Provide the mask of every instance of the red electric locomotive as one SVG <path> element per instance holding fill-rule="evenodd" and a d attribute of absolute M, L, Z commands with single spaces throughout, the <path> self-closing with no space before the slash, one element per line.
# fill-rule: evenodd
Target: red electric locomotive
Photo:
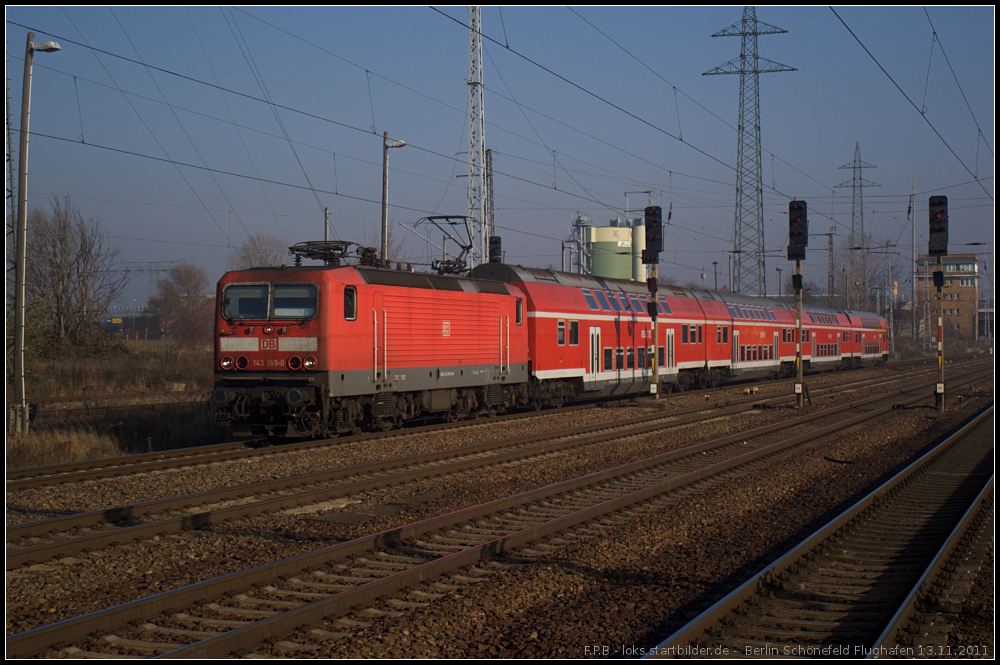
<path fill-rule="evenodd" d="M 717 385 L 728 380 L 794 376 L 797 329 L 794 308 L 780 301 L 660 285 L 656 300 L 658 326 L 654 344 L 650 296 L 644 283 L 490 263 L 478 266 L 465 277 L 419 273 L 365 265 L 339 266 L 337 254 L 300 252 L 311 258 L 322 258 L 327 265 L 251 269 L 227 273 L 218 284 L 216 320 L 216 388 L 212 397 L 221 421 L 232 424 L 235 435 L 300 437 L 323 436 L 363 429 L 385 429 L 426 414 L 450 419 L 500 412 L 520 406 L 558 406 L 573 399 L 649 393 L 656 361 L 660 391 Z M 831 369 L 884 361 L 888 353 L 885 321 L 874 314 L 809 306 L 803 313 L 803 358 L 806 369 Z"/>
<path fill-rule="evenodd" d="M 351 431 L 358 427 L 385 429 L 426 413 L 460 418 L 475 413 L 496 413 L 527 401 L 528 357 L 523 295 L 513 286 L 494 281 L 414 273 L 363 266 L 254 268 L 225 274 L 218 286 L 216 320 L 216 388 L 212 397 L 221 421 L 232 424 L 235 435 L 320 436 Z"/>

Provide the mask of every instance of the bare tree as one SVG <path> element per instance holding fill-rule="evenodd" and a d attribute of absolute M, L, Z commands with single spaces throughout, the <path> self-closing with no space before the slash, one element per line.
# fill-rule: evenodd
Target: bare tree
<path fill-rule="evenodd" d="M 190 343 L 210 341 L 213 324 L 214 306 L 214 297 L 209 291 L 209 280 L 205 270 L 190 263 L 182 263 L 171 267 L 166 278 L 157 281 L 157 293 L 149 299 L 149 307 L 160 320 L 164 328 L 177 339 L 183 342 Z"/>
<path fill-rule="evenodd" d="M 254 233 L 249 235 L 239 248 L 235 248 L 231 251 L 227 261 L 227 270 L 238 270 L 255 267 L 261 267 L 280 266 L 288 253 L 288 248 L 280 238 L 264 233 Z"/>
<path fill-rule="evenodd" d="M 111 247 L 107 236 L 100 233 L 98 221 L 93 218 L 85 219 L 78 208 L 74 207 L 68 195 L 61 200 L 53 196 L 51 212 L 36 208 L 29 212 L 27 240 L 26 299 L 39 304 L 51 318 L 52 333 L 60 342 L 75 341 L 94 328 L 96 320 L 104 315 L 109 304 L 125 291 L 129 278 L 127 269 L 115 269 L 115 263 L 122 249 Z"/>

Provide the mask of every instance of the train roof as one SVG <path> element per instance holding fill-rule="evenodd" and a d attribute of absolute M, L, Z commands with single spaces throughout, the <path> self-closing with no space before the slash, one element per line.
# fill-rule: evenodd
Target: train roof
<path fill-rule="evenodd" d="M 465 277 L 403 271 L 361 266 L 354 266 L 357 271 L 367 284 L 393 286 L 476 293 L 487 293 L 505 295 L 510 295 L 510 291 L 504 282 L 493 279 L 478 277 Z"/>
<path fill-rule="evenodd" d="M 645 282 L 588 275 L 497 263 L 477 265 L 472 274 L 508 282 L 546 283 L 601 290 L 647 293 L 649 288 Z M 778 300 L 721 293 L 702 289 L 694 289 L 659 283 L 658 294 L 697 299 L 704 301 L 733 302 L 771 306 L 783 306 Z"/>
<path fill-rule="evenodd" d="M 479 277 L 467 277 L 408 271 L 351 264 L 336 266 L 292 266 L 256 267 L 227 272 L 223 277 L 223 282 L 228 277 L 239 279 L 241 273 L 259 273 L 274 272 L 298 274 L 303 273 L 330 273 L 336 271 L 354 271 L 366 284 L 404 287 L 446 291 L 511 295 L 510 291 L 504 283 L 492 279 Z"/>
<path fill-rule="evenodd" d="M 645 282 L 611 278 L 499 263 L 488 263 L 477 266 L 472 272 L 475 277 L 492 279 L 504 282 L 554 284 L 599 290 L 603 290 L 648 293 L 648 288 Z M 660 295 L 664 295 L 735 304 L 754 305 L 783 309 L 795 309 L 795 304 L 775 298 L 728 293 L 674 286 L 660 283 L 657 288 Z M 839 314 L 854 317 L 868 317 L 877 316 L 872 313 L 854 310 L 845 310 L 818 304 L 805 304 L 802 309 L 809 312 Z"/>

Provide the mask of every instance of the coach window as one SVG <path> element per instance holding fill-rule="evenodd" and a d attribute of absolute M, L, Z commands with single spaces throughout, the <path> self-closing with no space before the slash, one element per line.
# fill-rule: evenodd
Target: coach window
<path fill-rule="evenodd" d="M 723 326 L 723 339 L 722 343 L 724 344 L 728 344 L 728 326 Z"/>
<path fill-rule="evenodd" d="M 626 369 L 630 370 L 634 369 L 635 354 L 634 347 L 627 347 L 626 365 Z"/>
<path fill-rule="evenodd" d="M 345 320 L 355 320 L 357 317 L 357 291 L 355 286 L 345 286 L 344 293 L 344 314 Z"/>
<path fill-rule="evenodd" d="M 698 324 L 697 329 L 697 336 L 698 344 L 701 344 L 703 339 L 702 335 L 703 331 L 703 326 Z"/>
<path fill-rule="evenodd" d="M 615 355 L 615 370 L 624 370 L 624 349 L 621 347 L 617 347 Z"/>
<path fill-rule="evenodd" d="M 681 326 L 682 337 L 681 342 L 683 344 L 688 344 L 688 326 L 684 325 L 685 326 Z"/>
<path fill-rule="evenodd" d="M 604 362 L 603 367 L 604 371 L 613 371 L 613 349 L 609 347 L 603 349 L 603 358 Z"/>
<path fill-rule="evenodd" d="M 614 293 L 610 292 L 607 292 L 607 296 L 610 302 L 612 310 L 619 313 L 623 312 L 622 307 Z"/>
<path fill-rule="evenodd" d="M 557 325 L 557 344 L 561 346 L 565 345 L 565 320 L 558 320 Z"/>
<path fill-rule="evenodd" d="M 722 326 L 717 326 L 717 344 L 722 344 Z"/>
<path fill-rule="evenodd" d="M 579 321 L 569 321 L 569 344 L 572 346 L 577 346 L 579 343 Z"/>
<path fill-rule="evenodd" d="M 638 294 L 630 293 L 628 296 L 636 314 L 641 314 L 646 311 L 644 307 L 641 303 L 637 295 Z"/>
<path fill-rule="evenodd" d="M 588 289 L 582 289 L 582 293 L 587 303 L 589 308 L 593 311 L 599 311 L 599 308 L 597 302 L 594 298 L 592 291 Z"/>
<path fill-rule="evenodd" d="M 595 291 L 594 295 L 595 294 L 600 304 L 603 311 L 612 311 L 610 306 L 605 295 L 603 291 Z"/>
<path fill-rule="evenodd" d="M 646 347 L 637 347 L 638 357 L 638 368 L 643 369 L 647 368 L 646 357 Z"/>

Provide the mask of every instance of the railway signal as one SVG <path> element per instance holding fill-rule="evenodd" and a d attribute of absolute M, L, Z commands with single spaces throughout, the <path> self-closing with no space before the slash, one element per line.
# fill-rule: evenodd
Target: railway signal
<path fill-rule="evenodd" d="M 807 201 L 794 200 L 789 203 L 789 241 L 787 259 L 799 261 L 805 259 L 805 251 L 808 241 Z"/>
<path fill-rule="evenodd" d="M 490 236 L 488 240 L 488 259 L 490 263 L 502 263 L 503 259 L 501 240 L 500 236 Z"/>
<path fill-rule="evenodd" d="M 929 200 L 929 230 L 928 255 L 936 257 L 936 270 L 933 275 L 937 294 L 937 313 L 938 317 L 937 338 L 938 381 L 936 385 L 936 407 L 941 412 L 945 412 L 945 386 L 943 364 L 943 295 L 944 275 L 942 259 L 948 252 L 948 213 L 946 196 L 931 196 Z"/>
<path fill-rule="evenodd" d="M 804 408 L 805 394 L 802 348 L 803 337 L 802 328 L 802 271 L 801 262 L 805 259 L 808 240 L 808 233 L 807 202 L 803 200 L 791 200 L 789 204 L 789 242 L 787 250 L 787 259 L 796 261 L 796 271 L 793 277 L 793 284 L 796 296 L 796 326 L 797 330 L 796 351 L 796 382 L 794 386 L 794 391 L 797 397 L 797 407 Z"/>
<path fill-rule="evenodd" d="M 658 263 L 658 255 L 662 248 L 662 208 L 659 206 L 650 206 L 645 208 L 645 223 L 644 221 L 646 247 L 642 259 L 643 263 L 648 264 Z"/>
<path fill-rule="evenodd" d="M 647 206 L 644 211 L 645 219 L 644 223 L 646 247 L 642 252 L 641 260 L 643 264 L 652 265 L 651 275 L 647 281 L 650 296 L 647 304 L 648 312 L 651 318 L 652 347 L 653 351 L 652 366 L 653 372 L 650 390 L 655 399 L 659 399 L 658 386 L 659 381 L 658 360 L 660 347 L 659 342 L 657 320 L 657 289 L 659 253 L 662 249 L 662 208 L 658 206 Z"/>
<path fill-rule="evenodd" d="M 946 196 L 931 196 L 929 200 L 929 233 L 928 256 L 945 256 L 948 252 L 948 209 Z"/>

